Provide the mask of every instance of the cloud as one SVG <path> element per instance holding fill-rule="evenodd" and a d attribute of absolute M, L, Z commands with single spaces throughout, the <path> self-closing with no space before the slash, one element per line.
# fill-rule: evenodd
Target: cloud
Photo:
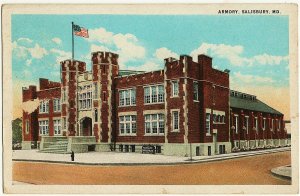
<path fill-rule="evenodd" d="M 62 40 L 59 38 L 56 37 L 52 39 L 53 42 L 59 45 L 62 43 Z"/>
<path fill-rule="evenodd" d="M 38 108 L 39 104 L 40 103 L 38 98 L 36 99 L 35 99 L 31 101 L 27 101 L 22 103 L 22 108 L 24 111 L 25 112 L 29 114 L 33 112 Z"/>
<path fill-rule="evenodd" d="M 12 44 L 12 48 L 14 53 L 17 57 L 24 58 L 25 58 L 29 55 L 33 58 L 37 59 L 41 59 L 42 58 L 46 55 L 48 55 L 48 51 L 44 48 L 40 46 L 40 45 L 36 43 L 34 47 L 26 47 L 21 45 L 16 41 L 15 40 Z M 26 38 L 22 38 L 22 40 L 26 40 Z"/>
<path fill-rule="evenodd" d="M 256 61 L 258 64 L 265 65 L 277 65 L 281 64 L 281 62 L 290 60 L 288 56 L 277 56 L 269 55 L 265 53 L 264 54 L 255 56 L 252 58 L 253 62 L 252 64 L 255 64 Z"/>
<path fill-rule="evenodd" d="M 54 49 L 54 48 L 50 50 L 50 52 L 55 54 L 56 58 L 56 63 L 59 65 L 61 61 L 63 61 L 67 59 L 70 59 L 72 54 L 71 52 L 67 52 L 62 50 L 56 49 Z"/>
<path fill-rule="evenodd" d="M 21 42 L 26 42 L 31 43 L 34 41 L 28 38 L 20 38 L 16 41 Z"/>
<path fill-rule="evenodd" d="M 92 54 L 92 52 L 101 51 L 110 51 L 107 47 L 99 45 L 92 44 L 90 48 L 92 48 L 90 50 Z M 90 57 L 90 54 L 89 55 Z"/>
<path fill-rule="evenodd" d="M 218 58 L 227 59 L 231 65 L 236 66 L 247 66 L 268 65 L 278 65 L 289 60 L 288 56 L 277 56 L 266 54 L 266 53 L 258 55 L 251 57 L 243 57 L 244 47 L 240 45 L 234 45 L 216 44 L 202 43 L 199 47 L 191 52 L 191 56 L 196 60 L 198 55 L 200 54 L 204 54 L 209 55 L 215 58 Z"/>
<path fill-rule="evenodd" d="M 149 61 L 144 64 L 139 66 L 130 67 L 132 66 L 129 66 L 128 69 L 130 70 L 146 71 L 153 71 L 162 69 L 163 68 L 159 65 L 153 62 Z"/>
<path fill-rule="evenodd" d="M 231 83 L 236 83 L 241 85 L 244 84 L 258 85 L 259 84 L 270 84 L 275 82 L 272 78 L 268 77 L 265 77 L 253 75 L 247 74 L 243 74 L 239 72 L 235 72 L 231 77 Z"/>
<path fill-rule="evenodd" d="M 146 53 L 146 50 L 139 41 L 135 35 L 129 33 L 125 34 L 120 33 L 116 34 L 112 32 L 107 31 L 105 28 L 100 28 L 96 29 L 91 29 L 89 30 L 89 34 L 90 38 L 88 40 L 94 44 L 91 45 L 91 49 L 98 49 L 96 50 L 102 49 L 106 51 L 110 51 L 116 53 L 120 55 L 120 57 L 119 61 L 123 63 L 125 63 L 129 61 L 133 61 L 144 58 Z M 98 47 L 94 47 L 98 44 L 100 43 L 102 45 Z"/>
<path fill-rule="evenodd" d="M 32 48 L 28 48 L 29 53 L 30 53 L 33 58 L 39 59 L 44 58 L 42 57 L 48 54 L 48 53 L 46 49 L 39 46 L 41 45 L 37 44 L 34 44 L 36 45 Z"/>
<path fill-rule="evenodd" d="M 177 53 L 173 52 L 165 47 L 164 47 L 157 49 L 153 55 L 155 57 L 160 60 L 162 60 L 170 57 L 177 58 L 178 60 L 179 56 Z"/>

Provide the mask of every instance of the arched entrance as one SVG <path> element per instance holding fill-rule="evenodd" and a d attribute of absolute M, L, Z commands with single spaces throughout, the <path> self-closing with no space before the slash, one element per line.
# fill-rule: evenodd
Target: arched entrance
<path fill-rule="evenodd" d="M 81 136 L 90 136 L 94 135 L 92 133 L 92 119 L 88 117 L 84 117 L 86 118 L 82 118 L 81 121 Z"/>

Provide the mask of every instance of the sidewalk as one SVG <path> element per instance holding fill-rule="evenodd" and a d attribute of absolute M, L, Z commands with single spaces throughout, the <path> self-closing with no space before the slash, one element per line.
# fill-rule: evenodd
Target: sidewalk
<path fill-rule="evenodd" d="M 243 157 L 266 154 L 280 152 L 289 151 L 292 149 L 289 147 L 282 147 L 284 148 L 269 149 L 257 151 L 243 152 L 234 153 L 218 155 L 210 156 L 199 156 L 193 157 L 192 162 L 189 157 L 168 156 L 155 154 L 124 153 L 118 152 L 97 152 L 81 153 L 75 154 L 75 160 L 73 163 L 71 160 L 70 154 L 62 154 L 40 153 L 36 150 L 17 150 L 13 151 L 13 161 L 45 162 L 56 163 L 72 164 L 95 165 L 161 165 L 184 164 L 206 162 L 222 160 L 231 159 Z"/>
<path fill-rule="evenodd" d="M 285 166 L 283 166 L 275 168 L 274 167 L 271 171 L 273 175 L 283 178 L 290 180 L 291 180 L 292 176 L 292 167 L 289 165 Z"/>

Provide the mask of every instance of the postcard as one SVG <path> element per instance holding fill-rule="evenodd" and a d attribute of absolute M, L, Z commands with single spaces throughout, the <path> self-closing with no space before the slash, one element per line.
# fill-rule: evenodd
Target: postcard
<path fill-rule="evenodd" d="M 82 193 L 143 194 L 254 193 L 297 193 L 299 188 L 298 147 L 298 51 L 297 4 L 97 4 L 93 5 L 51 4 L 14 5 L 8 4 L 2 6 L 3 74 L 3 101 L 4 193 Z"/>

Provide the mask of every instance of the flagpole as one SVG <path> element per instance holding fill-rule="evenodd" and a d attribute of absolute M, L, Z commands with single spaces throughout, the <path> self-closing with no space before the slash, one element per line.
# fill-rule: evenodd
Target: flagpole
<path fill-rule="evenodd" d="M 74 24 L 72 21 L 72 60 L 74 60 Z"/>

